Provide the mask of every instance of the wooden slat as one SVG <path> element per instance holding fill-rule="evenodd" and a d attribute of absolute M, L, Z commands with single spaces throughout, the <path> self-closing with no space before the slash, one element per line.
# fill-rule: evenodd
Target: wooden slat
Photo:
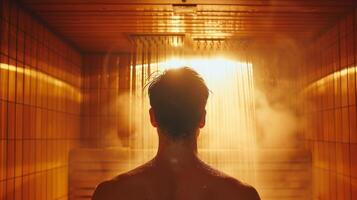
<path fill-rule="evenodd" d="M 20 2 L 40 16 L 53 28 L 85 51 L 108 51 L 119 40 L 125 42 L 114 46 L 121 51 L 130 51 L 130 44 L 127 40 L 127 34 L 120 33 L 134 33 L 176 32 L 178 27 L 191 35 L 200 34 L 212 35 L 216 32 L 237 36 L 253 38 L 259 36 L 269 38 L 277 36 L 283 33 L 288 37 L 308 39 L 316 35 L 323 29 L 329 26 L 342 15 L 356 6 L 356 2 L 352 0 L 335 1 L 331 0 L 313 0 L 309 1 L 289 0 L 278 0 L 274 1 L 262 0 L 193 0 L 188 3 L 197 4 L 196 16 L 189 16 L 174 17 L 172 4 L 182 3 L 178 0 L 165 1 L 161 0 L 123 0 L 119 1 L 113 0 L 64 0 L 60 1 L 52 0 L 21 0 Z M 219 28 L 214 28 L 212 23 L 219 23 Z M 239 28 L 229 27 L 236 24 Z"/>
<path fill-rule="evenodd" d="M 189 3 L 205 4 L 224 5 L 260 5 L 265 6 L 274 4 L 285 5 L 296 5 L 294 6 L 301 5 L 299 6 L 308 5 L 323 5 L 327 6 L 346 5 L 354 5 L 357 3 L 353 0 L 342 0 L 338 1 L 332 0 L 313 0 L 307 1 L 285 0 L 276 0 L 273 2 L 269 0 L 194 0 Z M 60 1 L 54 0 L 20 0 L 24 2 L 31 4 L 74 4 L 108 4 L 112 3 L 117 4 L 135 4 L 140 5 L 155 4 L 160 5 L 180 3 L 183 1 L 179 0 L 122 0 L 119 1 L 115 0 L 74 0 L 76 1 L 70 0 L 64 0 Z"/>
<path fill-rule="evenodd" d="M 251 13 L 253 12 L 248 10 L 254 10 L 254 13 L 265 13 L 269 12 L 274 13 L 325 13 L 339 13 L 344 11 L 346 9 L 342 6 L 337 6 L 333 7 L 329 6 L 314 5 L 301 7 L 294 5 L 290 6 L 274 5 L 262 6 L 258 6 L 250 5 L 252 6 L 229 5 L 219 5 L 217 8 L 217 5 L 197 5 L 197 13 L 204 12 L 246 12 Z M 173 10 L 172 5 L 142 5 L 141 4 L 139 8 L 138 5 L 114 4 L 54 4 L 50 5 L 46 4 L 39 4 L 31 6 L 39 12 L 90 12 L 94 11 L 103 12 L 112 11 L 118 12 L 122 11 L 141 12 L 172 12 Z"/>

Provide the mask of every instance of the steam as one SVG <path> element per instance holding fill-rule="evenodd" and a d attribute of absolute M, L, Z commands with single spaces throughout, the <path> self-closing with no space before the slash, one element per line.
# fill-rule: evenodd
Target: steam
<path fill-rule="evenodd" d="M 256 89 L 255 92 L 256 116 L 257 130 L 258 134 L 257 138 L 259 146 L 262 148 L 291 148 L 299 146 L 297 135 L 299 128 L 300 120 L 296 112 L 288 102 L 273 100 L 269 100 L 266 94 L 261 90 Z M 273 94 L 269 94 L 272 96 L 277 96 Z"/>

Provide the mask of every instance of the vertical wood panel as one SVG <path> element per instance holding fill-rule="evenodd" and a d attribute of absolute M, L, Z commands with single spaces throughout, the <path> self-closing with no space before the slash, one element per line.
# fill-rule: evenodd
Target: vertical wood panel
<path fill-rule="evenodd" d="M 88 145 L 100 147 L 107 146 L 117 146 L 118 138 L 122 140 L 124 146 L 126 143 L 128 132 L 127 128 L 128 111 L 128 105 L 127 92 L 129 88 L 129 54 L 89 54 L 84 56 L 84 92 L 82 134 L 83 138 L 88 138 Z"/>
<path fill-rule="evenodd" d="M 66 199 L 68 194 L 67 177 L 68 160 L 66 156 L 71 149 L 79 144 L 79 126 L 80 122 L 81 86 L 81 68 L 80 55 L 74 50 L 33 18 L 25 11 L 20 8 L 13 1 L 3 0 L 0 7 L 1 11 L 0 20 L 1 31 L 0 36 L 0 161 L 0 199 L 14 200 L 21 199 L 35 200 L 60 199 Z M 59 102 L 55 106 L 49 102 Z"/>
<path fill-rule="evenodd" d="M 302 75 L 302 80 L 308 80 L 307 83 L 318 83 L 311 86 L 311 92 L 306 93 L 306 99 L 313 99 L 315 109 L 304 109 L 305 116 L 314 119 L 322 118 L 327 120 L 322 125 L 324 129 L 314 129 L 308 133 L 313 135 L 310 137 L 305 135 L 304 139 L 313 145 L 307 147 L 312 151 L 313 157 L 314 186 L 313 199 L 348 199 L 355 198 L 357 188 L 355 184 L 355 174 L 357 167 L 355 163 L 357 138 L 356 117 L 356 52 L 357 45 L 356 22 L 357 13 L 355 11 L 343 17 L 338 23 L 311 44 L 311 46 L 306 53 L 308 59 L 310 54 L 317 53 L 322 55 L 322 58 L 314 57 L 318 60 L 307 59 Z M 331 92 L 332 104 L 326 107 L 321 107 L 319 97 L 327 95 Z M 319 137 L 321 131 L 328 130 L 328 139 Z M 315 73 L 314 70 L 315 63 L 322 63 L 316 66 L 318 71 L 328 71 L 328 73 Z M 312 91 L 321 91 L 319 95 L 313 95 Z M 332 87 L 332 90 L 322 90 L 326 87 Z M 321 150 L 325 152 L 326 156 L 320 154 Z M 332 117 L 325 116 L 331 113 Z M 324 97 L 322 101 L 327 101 Z M 328 163 L 327 167 L 324 163 Z"/>

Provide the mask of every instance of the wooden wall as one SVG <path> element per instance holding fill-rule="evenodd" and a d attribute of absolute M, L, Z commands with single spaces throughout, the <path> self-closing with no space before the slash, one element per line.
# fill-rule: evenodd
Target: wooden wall
<path fill-rule="evenodd" d="M 302 132 L 306 147 L 312 152 L 313 170 L 313 198 L 322 200 L 331 199 L 357 199 L 357 153 L 356 88 L 357 36 L 357 12 L 356 10 L 350 14 L 341 18 L 340 21 L 315 40 L 306 51 L 305 64 L 300 67 L 301 71 L 300 77 L 303 90 L 302 91 L 305 101 L 300 107 L 306 118 L 307 127 Z"/>
<path fill-rule="evenodd" d="M 79 141 L 81 92 L 81 57 L 79 53 L 50 31 L 27 12 L 9 0 L 0 0 L 0 7 L 0 121 L 0 199 L 12 200 L 17 199 L 34 199 L 38 200 L 67 199 L 68 193 L 67 181 L 68 161 L 68 152 L 74 147 L 78 146 Z"/>
<path fill-rule="evenodd" d="M 1 0 L 0 5 L 0 152 L 0 199 L 12 200 L 19 199 L 67 199 L 69 195 L 68 186 L 68 154 L 71 149 L 84 145 L 88 147 L 129 146 L 128 117 L 128 103 L 125 95 L 129 90 L 129 62 L 130 58 L 128 54 L 85 54 L 82 65 L 82 55 L 69 45 L 26 11 L 9 0 Z M 312 152 L 313 168 L 313 199 L 357 199 L 357 133 L 356 108 L 357 20 L 357 10 L 346 16 L 323 34 L 306 49 L 304 65 L 300 66 L 300 85 L 303 89 L 301 94 L 306 100 L 299 107 L 305 117 L 307 126 L 303 129 L 302 134 L 305 147 Z"/>
<path fill-rule="evenodd" d="M 84 79 L 83 92 L 84 96 L 83 107 L 82 130 L 82 138 L 87 147 L 95 147 L 128 146 L 129 132 L 129 88 L 130 74 L 129 70 L 130 58 L 129 54 L 85 54 L 83 57 L 83 75 Z"/>

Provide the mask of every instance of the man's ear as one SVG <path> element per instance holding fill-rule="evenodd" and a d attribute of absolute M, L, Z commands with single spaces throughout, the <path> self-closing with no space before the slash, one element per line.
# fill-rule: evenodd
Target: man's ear
<path fill-rule="evenodd" d="M 150 123 L 151 121 L 152 126 L 156 128 L 157 127 L 157 123 L 155 115 L 153 108 L 150 108 L 149 111 L 150 119 Z"/>
<path fill-rule="evenodd" d="M 206 118 L 206 110 L 204 110 L 202 114 L 202 116 L 199 124 L 199 128 L 203 128 L 205 126 Z"/>

